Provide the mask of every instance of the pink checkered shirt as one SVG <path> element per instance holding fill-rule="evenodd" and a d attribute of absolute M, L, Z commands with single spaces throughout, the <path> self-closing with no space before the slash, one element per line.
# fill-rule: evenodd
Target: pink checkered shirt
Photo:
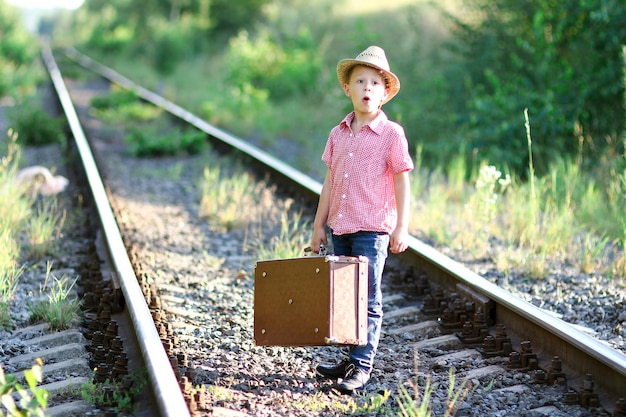
<path fill-rule="evenodd" d="M 397 123 L 389 121 L 385 113 L 381 110 L 378 116 L 369 124 L 363 127 L 360 132 L 353 134 L 350 126 L 354 116 L 354 112 L 349 113 L 330 133 L 322 158 L 329 170 L 330 204 L 327 223 L 336 235 L 367 231 L 392 233 L 397 221 L 397 209 L 395 197 L 394 174 L 412 170 L 414 166 L 408 150 L 408 143 L 402 127 Z"/>

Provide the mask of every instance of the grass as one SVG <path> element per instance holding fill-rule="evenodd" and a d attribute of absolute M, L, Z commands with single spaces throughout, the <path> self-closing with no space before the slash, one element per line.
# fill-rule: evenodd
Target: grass
<path fill-rule="evenodd" d="M 20 105 L 9 109 L 8 116 L 14 129 L 19 135 L 19 140 L 21 144 L 39 146 L 54 143 L 64 144 L 65 138 L 63 132 L 61 119 L 56 119 L 50 116 L 41 106 L 37 104 L 35 98 L 31 97 Z"/>
<path fill-rule="evenodd" d="M 220 226 L 227 230 L 244 227 L 255 220 L 259 214 L 258 203 L 262 192 L 258 187 L 254 178 L 239 165 L 232 168 L 230 173 L 224 166 L 216 165 L 214 166 L 207 166 L 204 170 L 200 186 L 201 191 L 200 216 L 209 220 L 215 225 Z"/>
<path fill-rule="evenodd" d="M 206 134 L 195 129 L 190 128 L 182 130 L 172 125 L 171 121 L 164 117 L 162 109 L 153 105 L 141 102 L 135 93 L 113 85 L 112 91 L 107 94 L 95 97 L 91 101 L 91 114 L 110 125 L 121 126 L 121 134 L 130 154 L 137 157 L 152 157 L 169 156 L 179 154 L 196 154 L 202 151 L 206 145 Z"/>
<path fill-rule="evenodd" d="M 302 214 L 291 209 L 293 201 L 289 199 L 281 199 L 276 194 L 276 189 L 255 178 L 238 162 L 230 158 L 214 158 L 204 169 L 202 178 L 199 182 L 200 201 L 199 216 L 207 220 L 212 227 L 226 231 L 240 230 L 245 236 L 244 251 L 253 251 L 259 259 L 291 258 L 301 256 L 310 239 L 308 232 L 311 226 L 302 218 Z"/>
<path fill-rule="evenodd" d="M 0 230 L 16 230 L 20 228 L 22 223 L 30 214 L 30 208 L 31 202 L 23 196 L 23 189 L 15 183 L 14 178 L 21 159 L 21 150 L 18 144 L 18 139 L 19 135 L 14 130 L 9 130 L 6 135 L 4 141 L 0 141 L 0 150 L 2 150 L 0 162 Z"/>
<path fill-rule="evenodd" d="M 43 285 L 40 289 L 40 294 L 45 294 L 47 299 L 36 301 L 28 305 L 31 313 L 30 320 L 35 323 L 42 321 L 48 323 L 52 330 L 62 330 L 70 328 L 78 320 L 82 302 L 77 298 L 71 296 L 71 291 L 76 283 L 77 277 L 73 280 L 64 275 L 58 278 L 51 273 L 51 264 L 48 264 L 46 278 Z M 54 282 L 50 285 L 48 285 L 50 281 Z"/>
<path fill-rule="evenodd" d="M 17 134 L 10 130 L 6 137 L 5 147 L 6 153 L 0 161 L 0 327 L 5 328 L 10 325 L 10 304 L 15 292 L 24 267 L 19 266 L 19 243 L 17 237 L 24 221 L 29 213 L 29 206 L 26 199 L 22 197 L 21 189 L 13 181 L 20 155 L 20 149 L 17 143 Z"/>
<path fill-rule="evenodd" d="M 18 185 L 14 178 L 20 163 L 21 152 L 16 131 L 9 131 L 2 145 L 3 153 L 0 162 L 0 327 L 7 328 L 11 325 L 10 304 L 18 287 L 20 279 L 28 264 L 22 262 L 25 255 L 29 260 L 37 262 L 44 256 L 52 254 L 56 248 L 55 241 L 64 223 L 65 213 L 59 211 L 55 198 L 50 196 L 38 198 L 25 192 L 25 186 Z M 76 300 L 67 297 L 75 281 L 71 283 L 67 277 L 58 278 L 50 275 L 48 270 L 45 283 L 41 290 L 48 297 L 47 301 L 35 303 L 31 306 L 34 320 L 48 321 L 53 329 L 67 328 L 76 318 L 81 304 Z M 50 280 L 54 280 L 54 285 L 47 286 Z"/>
<path fill-rule="evenodd" d="M 279 228 L 278 234 L 271 235 L 269 239 L 258 239 L 256 243 L 252 245 L 259 259 L 281 259 L 299 257 L 303 255 L 305 247 L 309 246 L 310 238 L 309 231 L 313 226 L 308 222 L 303 220 L 300 213 L 296 213 L 292 215 L 288 213 L 282 213 L 280 217 Z"/>
<path fill-rule="evenodd" d="M 291 210 L 292 201 L 278 198 L 275 189 L 267 186 L 263 181 L 259 182 L 241 167 L 222 160 L 222 164 L 230 165 L 228 169 L 218 166 L 206 167 L 200 186 L 201 191 L 200 216 L 206 218 L 212 226 L 228 230 L 238 229 L 245 232 L 244 251 L 253 251 L 259 259 L 276 259 L 302 256 L 304 248 L 309 245 L 310 237 L 308 233 L 312 226 L 302 218 L 302 213 Z"/>
<path fill-rule="evenodd" d="M 451 367 L 448 372 L 448 377 L 446 395 L 445 411 L 442 413 L 433 414 L 431 398 L 435 390 L 439 387 L 431 382 L 430 378 L 426 379 L 424 388 L 420 389 L 419 383 L 417 381 L 408 381 L 408 387 L 400 384 L 400 391 L 396 400 L 399 406 L 398 417 L 429 417 L 436 415 L 446 417 L 454 416 L 463 400 L 469 396 L 474 389 L 468 380 L 463 380 L 457 387 L 457 381 L 455 373 L 455 369 Z M 489 385 L 486 389 L 490 389 Z"/>
<path fill-rule="evenodd" d="M 148 382 L 147 371 L 145 369 L 135 373 L 126 380 L 120 381 L 111 380 L 107 379 L 104 383 L 97 383 L 92 377 L 92 381 L 86 383 L 81 386 L 81 395 L 84 400 L 100 408 L 113 408 L 119 415 L 136 412 L 133 409 L 134 399 L 144 388 Z"/>
<path fill-rule="evenodd" d="M 394 416 L 393 404 L 389 400 L 391 396 L 390 392 L 385 390 L 381 393 L 370 393 L 354 397 L 348 396 L 331 395 L 330 398 L 326 393 L 319 392 L 311 396 L 307 396 L 295 397 L 292 405 L 298 409 L 312 412 L 319 414 L 325 411 L 332 411 L 333 413 L 340 412 L 346 415 L 364 416 L 364 415 L 387 416 Z"/>
<path fill-rule="evenodd" d="M 624 267 L 624 247 L 626 231 L 614 225 L 625 223 L 623 209 L 626 204 L 626 167 L 609 165 L 597 168 L 594 176 L 583 170 L 584 160 L 563 160 L 553 165 L 545 177 L 534 176 L 532 158 L 528 159 L 530 178 L 526 181 L 505 176 L 495 166 L 482 164 L 477 168 L 451 163 L 445 173 L 443 167 L 427 173 L 420 169 L 419 151 L 415 170 L 412 174 L 412 193 L 414 199 L 411 228 L 413 234 L 427 238 L 436 245 L 452 247 L 469 253 L 476 257 L 490 257 L 496 262 L 498 269 L 506 274 L 514 268 L 532 278 L 542 279 L 551 273 L 550 266 L 552 261 L 566 262 L 577 266 L 581 273 L 599 273 L 609 275 L 626 283 Z M 532 156 L 532 143 L 528 129 L 528 147 Z M 458 178 L 471 178 L 460 186 Z M 604 185 L 599 183 L 595 178 L 603 178 Z"/>
<path fill-rule="evenodd" d="M 55 248 L 55 241 L 62 229 L 65 219 L 65 212 L 59 210 L 56 198 L 52 197 L 45 197 L 35 203 L 35 208 L 27 222 L 27 233 L 29 241 L 29 256 L 33 259 L 38 259 L 46 255 L 52 254 Z"/>

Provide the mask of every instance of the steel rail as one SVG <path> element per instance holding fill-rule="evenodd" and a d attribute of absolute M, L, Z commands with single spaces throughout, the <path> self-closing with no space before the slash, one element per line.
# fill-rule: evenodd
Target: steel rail
<path fill-rule="evenodd" d="M 162 417 L 181 417 L 190 416 L 189 410 L 168 357 L 163 346 L 125 248 L 119 228 L 110 205 L 107 194 L 91 150 L 57 64 L 48 45 L 44 45 L 42 51 L 43 59 L 64 111 L 82 161 L 97 210 L 100 222 L 115 272 L 120 283 L 126 301 L 126 305 L 135 328 L 138 343 L 150 377 L 152 390 Z"/>
<path fill-rule="evenodd" d="M 476 293 L 495 302 L 494 313 L 498 322 L 505 325 L 509 333 L 513 332 L 526 340 L 532 340 L 547 357 L 541 358 L 542 364 L 549 363 L 554 355 L 559 355 L 565 368 L 583 378 L 588 372 L 594 375 L 595 384 L 607 393 L 605 408 L 610 409 L 618 398 L 623 398 L 626 391 L 626 355 L 604 344 L 562 320 L 513 295 L 487 280 L 418 239 L 411 237 L 408 251 L 399 255 L 392 255 L 392 259 L 401 260 L 426 273 L 431 281 L 454 287 L 460 282 Z M 323 185 L 272 156 L 236 137 L 211 125 L 166 99 L 138 85 L 111 69 L 81 54 L 74 49 L 67 49 L 68 56 L 84 67 L 123 87 L 135 92 L 143 99 L 190 123 L 214 138 L 265 164 L 270 169 L 288 178 L 309 194 L 309 198 L 319 196 Z"/>

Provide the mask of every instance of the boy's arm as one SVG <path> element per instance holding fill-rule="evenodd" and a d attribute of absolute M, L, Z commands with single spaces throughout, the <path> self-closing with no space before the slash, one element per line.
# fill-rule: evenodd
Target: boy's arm
<path fill-rule="evenodd" d="M 392 253 L 399 253 L 405 251 L 408 246 L 408 232 L 410 213 L 410 188 L 409 171 L 404 171 L 394 175 L 395 194 L 398 218 L 396 227 L 390 236 L 390 249 Z"/>
<path fill-rule="evenodd" d="M 326 229 L 325 228 L 329 212 L 330 196 L 329 173 L 327 172 L 319 199 L 318 206 L 314 222 L 313 237 L 311 243 L 311 248 L 314 253 L 319 253 L 321 243 L 322 244 L 327 245 Z"/>

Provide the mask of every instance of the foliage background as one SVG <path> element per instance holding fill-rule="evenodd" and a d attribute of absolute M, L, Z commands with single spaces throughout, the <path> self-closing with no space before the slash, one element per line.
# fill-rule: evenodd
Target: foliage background
<path fill-rule="evenodd" d="M 393 69 L 403 81 L 401 94 L 384 109 L 405 126 L 413 148 L 421 143 L 426 165 L 435 166 L 463 150 L 469 159 L 497 161 L 523 176 L 528 159 L 523 114 L 525 107 L 529 109 L 536 153 L 535 169 L 545 172 L 550 163 L 558 158 L 584 156 L 589 162 L 623 153 L 624 107 L 624 65 L 623 46 L 626 42 L 626 5 L 620 0 L 527 0 L 477 0 L 434 2 L 392 2 L 383 8 L 376 8 L 368 2 L 306 2 L 299 0 L 255 0 L 232 2 L 217 0 L 158 1 L 115 1 L 87 0 L 74 18 L 74 32 L 89 52 L 120 53 L 150 61 L 164 76 L 174 73 L 178 61 L 197 55 L 223 60 L 223 78 L 249 105 L 230 110 L 247 112 L 287 102 L 303 102 L 299 107 L 304 113 L 323 113 L 325 118 L 310 126 L 299 122 L 303 116 L 294 116 L 295 126 L 286 126 L 273 114 L 277 131 L 240 133 L 295 136 L 299 133 L 320 140 L 349 107 L 336 86 L 333 70 L 338 59 L 353 56 L 372 43 L 385 47 Z M 204 103 L 214 113 L 221 106 Z M 336 99 L 344 106 L 325 106 Z"/>
<path fill-rule="evenodd" d="M 460 154 L 473 166 L 486 161 L 525 178 L 529 159 L 523 112 L 528 109 L 532 130 L 534 167 L 539 175 L 548 172 L 551 164 L 561 159 L 576 159 L 588 167 L 624 163 L 624 46 L 626 42 L 626 3 L 620 0 L 446 0 L 437 2 L 400 0 L 385 2 L 346 0 L 339 1 L 321 0 L 88 0 L 74 13 L 60 13 L 40 21 L 40 32 L 50 34 L 58 46 L 70 44 L 150 86 L 216 124 L 270 149 L 290 141 L 294 145 L 285 147 L 303 155 L 294 163 L 315 176 L 321 176 L 322 164 L 310 155 L 319 155 L 328 132 L 350 109 L 337 84 L 334 68 L 339 59 L 353 56 L 373 43 L 384 47 L 393 70 L 403 82 L 400 94 L 384 107 L 387 114 L 404 125 L 413 151 L 419 148 L 424 168 L 438 167 Z M 12 27 L 9 8 L 0 1 L 3 13 L 0 71 L 5 67 L 0 87 L 20 75 L 20 63 L 33 57 L 32 42 L 25 42 Z"/>
<path fill-rule="evenodd" d="M 38 52 L 37 44 L 32 36 L 26 32 L 19 12 L 16 8 L 9 5 L 0 0 L 0 100 L 4 97 L 10 97 L 14 98 L 19 95 L 24 95 L 32 91 L 41 74 L 32 68 L 32 63 Z"/>

